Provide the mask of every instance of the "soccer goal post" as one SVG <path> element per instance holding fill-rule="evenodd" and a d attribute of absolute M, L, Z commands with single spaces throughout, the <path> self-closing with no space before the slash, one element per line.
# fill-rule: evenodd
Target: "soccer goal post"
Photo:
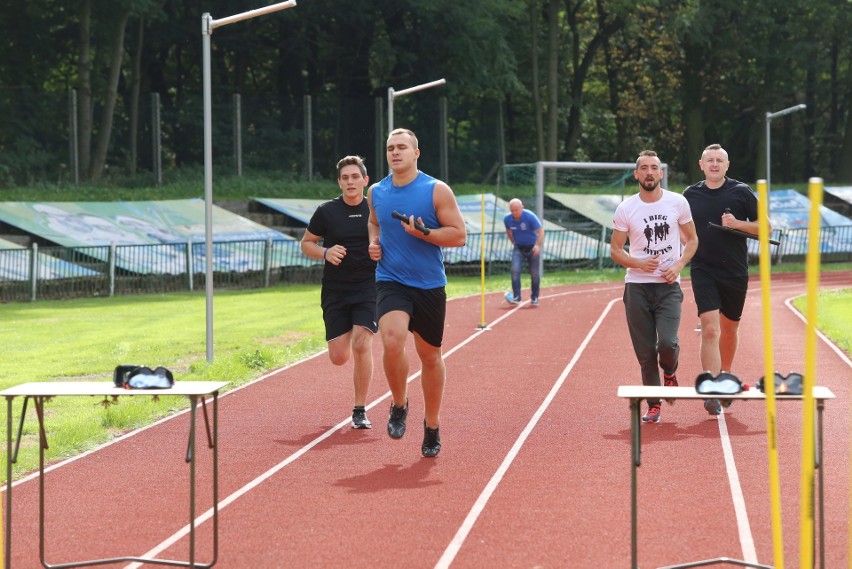
<path fill-rule="evenodd" d="M 633 176 L 635 162 L 566 162 L 540 161 L 528 164 L 508 164 L 503 166 L 498 177 L 498 191 L 504 199 L 509 199 L 508 192 L 515 191 L 519 196 L 535 197 L 535 212 L 540 218 L 544 219 L 544 197 L 546 192 L 586 194 L 618 194 L 623 198 L 634 191 L 626 189 L 636 184 Z M 663 162 L 664 177 L 661 186 L 668 189 L 668 166 Z"/>

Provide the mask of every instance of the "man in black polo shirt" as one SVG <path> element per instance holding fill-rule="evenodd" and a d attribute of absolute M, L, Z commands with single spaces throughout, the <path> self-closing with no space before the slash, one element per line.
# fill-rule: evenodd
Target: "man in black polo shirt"
<path fill-rule="evenodd" d="M 683 194 L 690 206 L 699 240 L 698 249 L 691 261 L 691 280 L 701 326 L 701 338 L 700 357 L 703 370 L 716 377 L 721 371 L 731 372 L 738 342 L 738 326 L 742 314 L 748 287 L 748 256 L 746 238 L 707 226 L 711 223 L 757 235 L 759 230 L 757 198 L 749 186 L 726 176 L 730 164 L 727 153 L 719 144 L 712 144 L 703 151 L 699 164 L 706 179 L 687 188 Z M 705 400 L 705 409 L 712 415 L 720 415 L 722 407 L 719 399 Z"/>

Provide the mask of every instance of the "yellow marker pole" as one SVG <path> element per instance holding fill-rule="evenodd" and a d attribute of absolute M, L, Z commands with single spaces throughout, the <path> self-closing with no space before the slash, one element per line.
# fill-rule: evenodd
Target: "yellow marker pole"
<path fill-rule="evenodd" d="M 486 249 L 485 244 L 485 194 L 481 194 L 481 260 L 480 264 L 481 280 L 481 319 L 479 328 L 483 329 L 486 328 L 485 317 L 485 253 Z"/>
<path fill-rule="evenodd" d="M 783 569 L 783 540 L 780 493 L 780 479 L 778 457 L 776 418 L 776 403 L 774 387 L 774 375 L 775 371 L 773 357 L 771 298 L 771 276 L 770 271 L 771 253 L 769 245 L 768 203 L 769 205 L 768 184 L 766 180 L 757 180 L 758 199 L 759 240 L 760 244 L 759 259 L 763 314 L 764 344 L 764 389 L 766 397 L 766 416 L 769 469 L 769 481 L 771 508 L 771 521 L 775 569 Z"/>
<path fill-rule="evenodd" d="M 809 178 L 808 192 L 811 203 L 808 231 L 808 246 L 806 262 L 807 302 L 806 308 L 805 369 L 803 376 L 803 415 L 801 473 L 801 489 L 800 508 L 801 512 L 800 533 L 800 568 L 813 568 L 814 548 L 814 482 L 815 460 L 815 403 L 813 395 L 813 388 L 815 384 L 816 326 L 817 300 L 820 265 L 820 227 L 821 223 L 820 208 L 822 203 L 823 183 L 822 178 Z"/>

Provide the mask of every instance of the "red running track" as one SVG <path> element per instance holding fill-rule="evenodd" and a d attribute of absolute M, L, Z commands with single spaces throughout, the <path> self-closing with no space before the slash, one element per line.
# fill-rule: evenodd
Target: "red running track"
<path fill-rule="evenodd" d="M 372 431 L 350 430 L 351 364 L 336 369 L 322 353 L 220 397 L 220 516 L 218 568 L 334 567 L 526 567 L 630 567 L 630 449 L 628 404 L 616 397 L 617 386 L 641 381 L 625 325 L 620 283 L 546 288 L 540 308 L 509 307 L 498 294 L 487 296 L 486 330 L 479 330 L 480 298 L 474 297 L 450 301 L 445 336 L 447 382 L 442 420 L 443 450 L 437 459 L 420 458 L 422 399 L 413 347 L 409 434 L 393 441 L 384 432 L 389 401 L 378 337 L 374 343 L 376 368 L 370 392 Z M 643 455 L 639 476 L 638 560 L 643 568 L 723 557 L 773 563 L 764 405 L 739 401 L 718 418 L 708 416 L 698 401 L 663 407 L 662 424 L 642 426 Z M 124 555 L 188 558 L 187 466 L 184 462 L 187 420 L 185 413 L 52 468 L 45 478 L 49 504 L 46 558 L 51 563 Z M 829 387 L 838 398 L 826 404 L 824 458 L 827 568 L 849 566 L 850 359 L 823 340 L 818 342 L 817 384 Z M 798 566 L 801 402 L 778 402 L 778 418 L 785 566 Z M 784 302 L 804 292 L 803 275 L 782 275 L 772 278 L 774 355 L 778 371 L 804 371 L 804 323 Z M 37 481 L 30 476 L 14 486 L 13 568 L 38 567 Z M 759 281 L 753 281 L 743 321 L 735 373 L 750 384 L 763 374 L 763 338 Z M 209 451 L 198 449 L 198 562 L 209 562 L 212 545 Z M 687 279 L 681 332 L 681 385 L 689 385 L 700 370 L 694 304 Z M 852 287 L 852 272 L 822 274 L 822 288 Z"/>

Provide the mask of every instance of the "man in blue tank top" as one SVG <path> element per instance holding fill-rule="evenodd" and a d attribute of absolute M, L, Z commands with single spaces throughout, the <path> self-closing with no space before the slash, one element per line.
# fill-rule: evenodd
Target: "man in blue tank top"
<path fill-rule="evenodd" d="M 441 349 L 446 308 L 446 278 L 441 247 L 462 247 L 466 240 L 465 224 L 452 190 L 448 185 L 419 171 L 416 164 L 420 153 L 416 136 L 408 129 L 395 129 L 387 138 L 386 153 L 391 174 L 368 190 L 370 214 L 368 226 L 370 239 L 369 252 L 372 259 L 378 262 L 376 271 L 377 291 L 377 318 L 384 351 L 383 359 L 384 369 L 393 398 L 387 428 L 389 436 L 396 439 L 404 436 L 409 405 L 407 393 L 409 365 L 406 349 L 407 330 L 413 333 L 416 350 L 421 361 L 421 381 L 424 398 L 424 437 L 421 449 L 423 457 L 435 457 L 440 451 L 440 412 L 446 373 Z M 394 218 L 394 213 L 404 214 L 405 222 Z"/>

